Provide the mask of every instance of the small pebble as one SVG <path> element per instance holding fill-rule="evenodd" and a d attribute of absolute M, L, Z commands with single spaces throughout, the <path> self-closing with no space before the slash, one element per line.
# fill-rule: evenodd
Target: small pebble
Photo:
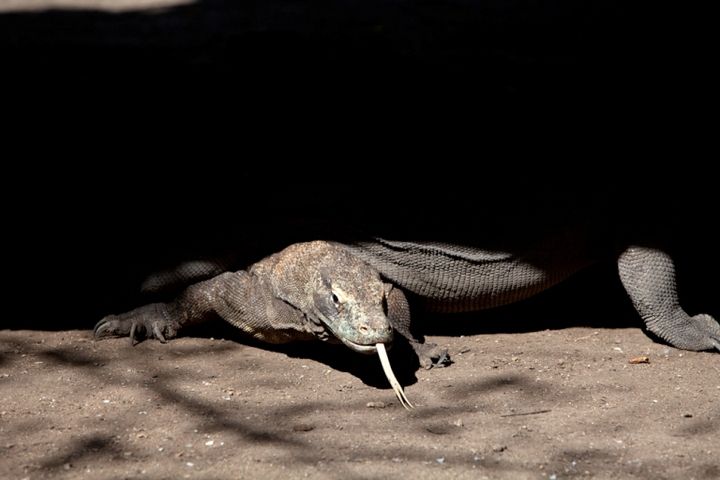
<path fill-rule="evenodd" d="M 682 417 L 687 418 L 691 418 L 694 416 L 690 413 L 686 413 L 682 415 L 684 416 Z"/>
<path fill-rule="evenodd" d="M 436 459 L 436 462 L 440 464 L 444 464 L 445 460 L 445 458 L 444 457 L 440 457 Z"/>
<path fill-rule="evenodd" d="M 375 402 L 371 401 L 371 402 L 366 403 L 366 407 L 369 408 L 386 408 L 387 404 L 386 403 L 381 401 Z"/>

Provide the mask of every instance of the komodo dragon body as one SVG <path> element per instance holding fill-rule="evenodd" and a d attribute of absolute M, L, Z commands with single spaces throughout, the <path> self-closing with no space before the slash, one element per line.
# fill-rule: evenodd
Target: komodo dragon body
<path fill-rule="evenodd" d="M 439 312 L 470 312 L 504 305 L 528 298 L 556 284 L 597 261 L 596 250 L 582 237 L 565 232 L 540 241 L 524 252 L 511 253 L 445 243 L 396 241 L 377 239 L 350 246 L 351 251 L 377 269 L 387 281 L 416 297 L 425 308 Z M 648 330 L 675 347 L 695 351 L 720 349 L 720 324 L 709 314 L 688 315 L 680 305 L 677 292 L 674 261 L 664 250 L 652 247 L 632 245 L 622 249 L 617 255 L 618 272 L 623 285 L 635 308 L 644 321 Z"/>
<path fill-rule="evenodd" d="M 267 342 L 278 343 L 309 339 L 338 340 L 354 350 L 365 353 L 378 352 L 383 360 L 384 345 L 392 343 L 394 332 L 406 338 L 414 349 L 424 367 L 448 362 L 447 351 L 413 337 L 410 331 L 410 311 L 408 299 L 433 311 L 464 312 L 499 306 L 527 298 L 561 281 L 594 261 L 591 248 L 586 248 L 579 237 L 563 234 L 547 238 L 523 252 L 494 251 L 466 245 L 425 241 L 398 241 L 375 239 L 344 244 L 322 241 L 294 244 L 244 270 L 225 273 L 187 287 L 174 301 L 147 305 L 124 314 L 104 317 L 95 328 L 96 337 L 143 334 L 161 341 L 174 337 L 181 328 L 217 315 L 254 337 Z M 631 246 L 621 250 L 617 256 L 620 278 L 636 309 L 650 331 L 677 348 L 692 350 L 720 350 L 720 324 L 707 314 L 689 315 L 681 308 L 677 297 L 674 262 L 663 250 L 642 246 Z M 387 375 L 392 383 L 397 383 L 391 373 Z M 403 402 L 398 386 L 396 392 Z"/>

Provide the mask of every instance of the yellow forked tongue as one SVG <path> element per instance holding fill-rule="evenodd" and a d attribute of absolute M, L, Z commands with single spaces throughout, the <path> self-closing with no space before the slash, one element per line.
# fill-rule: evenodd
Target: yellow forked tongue
<path fill-rule="evenodd" d="M 400 384 L 393 373 L 385 347 L 383 343 L 377 343 L 376 346 L 378 355 L 382 364 L 383 370 L 393 389 L 397 397 L 404 408 L 409 409 L 414 408 L 405 395 L 401 385 Z"/>

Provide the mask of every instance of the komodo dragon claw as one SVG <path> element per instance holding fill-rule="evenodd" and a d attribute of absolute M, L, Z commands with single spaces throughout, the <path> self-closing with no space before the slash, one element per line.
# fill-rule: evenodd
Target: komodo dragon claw
<path fill-rule="evenodd" d="M 177 323 L 166 317 L 163 304 L 149 304 L 123 314 L 106 316 L 97 323 L 94 329 L 94 338 L 129 335 L 130 341 L 133 346 L 142 340 L 143 335 L 147 338 L 154 338 L 165 344 L 168 338 L 175 338 L 178 327 Z"/>

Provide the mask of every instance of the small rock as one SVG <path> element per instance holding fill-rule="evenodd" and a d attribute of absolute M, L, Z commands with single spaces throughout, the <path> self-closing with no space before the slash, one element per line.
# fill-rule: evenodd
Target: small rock
<path fill-rule="evenodd" d="M 63 469 L 66 470 L 70 470 L 70 469 L 72 466 L 73 465 L 69 463 L 65 463 L 64 465 L 63 463 Z"/>
<path fill-rule="evenodd" d="M 386 408 L 387 404 L 384 402 L 380 401 L 376 402 L 372 401 L 367 403 L 366 402 L 366 407 L 369 408 Z"/>
<path fill-rule="evenodd" d="M 458 419 L 454 421 L 453 420 L 452 425 L 453 425 L 457 427 L 463 427 L 463 423 L 462 419 Z"/>
<path fill-rule="evenodd" d="M 693 414 L 689 413 L 684 413 L 683 416 L 685 418 L 692 418 L 693 416 Z"/>
<path fill-rule="evenodd" d="M 492 447 L 492 451 L 496 453 L 500 453 L 505 451 L 506 449 L 507 451 L 507 446 L 505 445 L 496 445 Z"/>
<path fill-rule="evenodd" d="M 443 457 L 438 457 L 440 458 L 436 458 L 436 462 L 440 464 L 444 464 L 445 460 L 445 458 Z"/>
<path fill-rule="evenodd" d="M 646 364 L 650 363 L 650 360 L 648 356 L 637 356 L 630 359 L 629 358 L 629 363 L 632 364 Z"/>

